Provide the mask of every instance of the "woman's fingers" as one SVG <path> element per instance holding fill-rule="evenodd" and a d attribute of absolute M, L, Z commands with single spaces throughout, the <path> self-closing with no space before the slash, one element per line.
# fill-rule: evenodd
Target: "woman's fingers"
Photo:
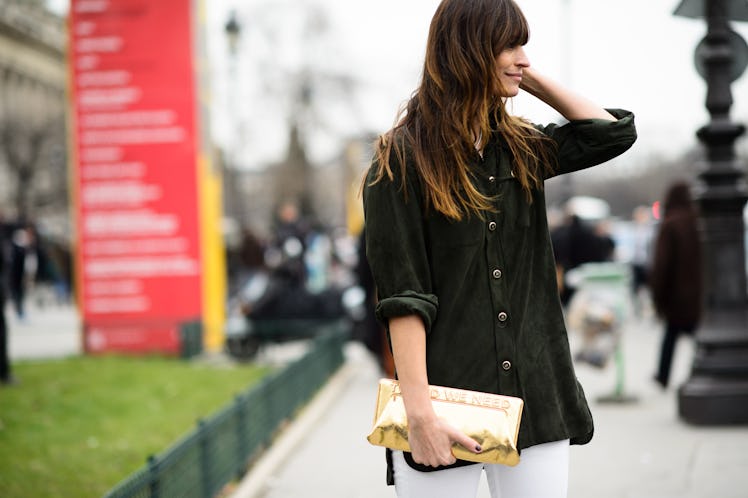
<path fill-rule="evenodd" d="M 462 432 L 458 430 L 453 428 L 451 431 L 450 438 L 453 442 L 458 444 L 462 446 L 469 451 L 476 454 L 480 453 L 482 450 L 481 446 L 479 443 Z"/>
<path fill-rule="evenodd" d="M 436 467 L 450 465 L 456 463 L 456 458 L 452 451 L 453 444 L 459 444 L 471 452 L 477 454 L 482 451 L 481 445 L 476 441 L 457 429 L 447 424 L 442 424 L 446 438 L 442 440 L 444 444 L 439 444 L 432 440 L 432 445 L 426 445 L 413 452 L 413 457 L 416 462 L 425 465 Z"/>

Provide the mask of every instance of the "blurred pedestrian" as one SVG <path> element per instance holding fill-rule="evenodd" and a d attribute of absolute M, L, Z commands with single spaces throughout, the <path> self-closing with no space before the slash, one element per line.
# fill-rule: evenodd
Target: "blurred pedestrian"
<path fill-rule="evenodd" d="M 663 218 L 657 234 L 650 277 L 650 284 L 655 310 L 665 323 L 665 328 L 662 340 L 657 368 L 654 380 L 664 388 L 668 386 L 672 361 L 677 340 L 683 334 L 692 335 L 700 322 L 703 304 L 702 249 L 697 224 L 697 213 L 689 191 L 689 184 L 683 180 L 672 184 L 668 189 L 665 197 Z"/>
<path fill-rule="evenodd" d="M 611 220 L 607 218 L 600 220 L 594 225 L 594 235 L 596 239 L 597 250 L 596 259 L 600 262 L 609 262 L 614 261 L 615 258 L 616 244 L 612 234 Z"/>
<path fill-rule="evenodd" d="M 10 296 L 18 319 L 24 319 L 26 315 L 25 303 L 28 292 L 35 282 L 38 269 L 38 257 L 36 232 L 31 224 L 23 223 L 12 232 L 10 240 L 10 257 L 9 284 Z"/>
<path fill-rule="evenodd" d="M 586 263 L 607 261 L 612 255 L 615 246 L 611 237 L 601 237 L 596 233 L 595 229 L 589 225 L 575 213 L 571 211 L 569 206 L 564 222 L 551 232 L 551 237 L 555 259 L 559 290 L 561 302 L 564 306 L 568 305 L 576 289 L 567 281 L 566 276 L 568 272 L 581 265 Z"/>
<path fill-rule="evenodd" d="M 8 348 L 8 336 L 7 323 L 5 314 L 6 300 L 6 294 L 5 290 L 8 247 L 7 225 L 0 215 L 0 384 L 5 385 L 10 385 L 16 382 L 12 374 Z"/>
<path fill-rule="evenodd" d="M 51 239 L 41 236 L 36 228 L 33 227 L 35 244 L 36 266 L 35 274 L 28 276 L 34 279 L 31 284 L 36 287 L 35 300 L 38 306 L 42 307 L 50 302 L 58 304 L 62 304 L 67 302 L 68 289 L 60 262 L 58 245 L 54 243 Z M 43 289 L 48 292 L 42 292 Z M 51 290 L 51 294 L 47 293 Z"/>
<path fill-rule="evenodd" d="M 531 68 L 523 47 L 530 36 L 526 19 L 513 0 L 442 0 L 432 20 L 420 86 L 412 96 L 394 128 L 380 136 L 364 188 L 366 249 L 378 294 L 377 315 L 387 327 L 408 420 L 410 452 L 389 451 L 388 476 L 400 498 L 473 496 L 485 469 L 493 496 L 521 496 L 566 497 L 570 444 L 586 444 L 592 437 L 593 425 L 589 407 L 575 374 L 557 291 L 543 188 L 545 179 L 605 162 L 627 150 L 637 137 L 631 112 L 603 109 Z M 518 440 L 523 460 L 514 468 L 457 461 L 451 451 L 453 443 L 480 454 L 481 444 L 437 417 L 430 402 L 428 384 L 522 397 L 526 403 Z M 522 90 L 547 104 L 570 121 L 564 125 L 537 126 L 511 114 L 507 100 Z"/>
<path fill-rule="evenodd" d="M 266 248 L 264 242 L 256 235 L 255 231 L 248 227 L 243 227 L 240 245 L 239 258 L 241 265 L 242 273 L 246 272 L 251 274 L 257 271 L 263 270 L 265 266 L 264 256 Z"/>
<path fill-rule="evenodd" d="M 650 213 L 650 209 L 646 206 L 638 206 L 633 210 L 632 217 L 632 238 L 633 245 L 630 263 L 632 272 L 632 294 L 635 313 L 641 317 L 644 313 L 645 304 L 648 300 L 648 284 L 651 261 L 651 246 L 654 233 Z"/>
<path fill-rule="evenodd" d="M 310 232 L 309 224 L 302 216 L 298 206 L 295 202 L 289 201 L 284 201 L 277 207 L 277 216 L 275 222 L 275 244 L 280 247 L 289 242 L 295 245 L 300 243 L 301 252 L 305 251 L 307 244 L 307 237 Z"/>
<path fill-rule="evenodd" d="M 49 264 L 48 268 L 54 269 L 48 274 L 53 275 L 54 281 L 55 295 L 57 300 L 57 304 L 69 304 L 72 290 L 72 266 L 70 249 L 67 243 L 61 240 L 51 240 L 47 246 L 47 250 L 43 251 L 46 255 Z"/>

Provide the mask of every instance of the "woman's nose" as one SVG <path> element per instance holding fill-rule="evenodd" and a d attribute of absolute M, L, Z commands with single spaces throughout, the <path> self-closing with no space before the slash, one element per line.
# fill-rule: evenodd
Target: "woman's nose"
<path fill-rule="evenodd" d="M 515 64 L 522 67 L 530 67 L 530 62 L 524 50 L 524 47 L 520 46 L 516 52 L 516 57 Z"/>

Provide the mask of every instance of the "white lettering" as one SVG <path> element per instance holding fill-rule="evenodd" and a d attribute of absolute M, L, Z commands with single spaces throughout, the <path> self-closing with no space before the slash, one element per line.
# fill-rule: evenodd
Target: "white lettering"
<path fill-rule="evenodd" d="M 131 82 L 132 76 L 128 71 L 122 70 L 113 70 L 109 71 L 100 71 L 82 72 L 78 74 L 77 82 L 79 87 L 113 86 L 124 86 Z"/>
<path fill-rule="evenodd" d="M 135 111 L 112 113 L 104 113 L 86 114 L 81 117 L 81 125 L 87 128 L 135 127 L 140 126 L 165 126 L 172 125 L 176 119 L 176 113 L 171 110 L 142 110 L 140 111 Z"/>
<path fill-rule="evenodd" d="M 115 256 L 120 255 L 182 253 L 186 252 L 189 247 L 188 241 L 182 237 L 177 238 L 139 239 L 125 240 L 127 239 L 119 239 L 100 241 L 89 241 L 84 247 L 85 253 L 90 256 Z"/>
<path fill-rule="evenodd" d="M 76 51 L 80 53 L 111 53 L 118 52 L 124 44 L 123 38 L 116 36 L 106 36 L 108 37 L 88 38 L 82 38 L 77 40 L 76 45 Z"/>
<path fill-rule="evenodd" d="M 173 235 L 179 229 L 179 220 L 177 216 L 172 214 L 158 214 L 147 211 L 117 211 L 113 212 L 101 212 L 89 214 L 84 221 L 84 230 L 87 235 L 93 237 L 109 237 L 113 235 L 122 236 L 126 235 L 133 236 L 147 236 L 160 235 L 164 236 Z"/>
<path fill-rule="evenodd" d="M 186 134 L 183 128 L 179 127 L 168 127 L 166 128 L 137 128 L 117 130 L 106 130 L 84 131 L 82 134 L 81 142 L 86 145 L 119 144 L 173 143 L 176 143 L 184 141 Z"/>
<path fill-rule="evenodd" d="M 85 56 L 78 57 L 76 61 L 76 65 L 77 69 L 82 71 L 91 70 L 97 67 L 99 62 L 99 57 L 95 55 L 87 55 Z"/>
<path fill-rule="evenodd" d="M 86 287 L 86 293 L 92 296 L 115 295 L 130 295 L 142 293 L 143 286 L 138 280 L 117 280 L 113 281 L 98 281 L 89 283 Z"/>
<path fill-rule="evenodd" d="M 105 164 L 87 165 L 82 167 L 82 178 L 89 180 L 102 179 L 111 180 L 129 178 L 141 178 L 145 173 L 146 168 L 144 164 L 139 162 L 133 162 L 131 163 L 123 163 Z"/>
<path fill-rule="evenodd" d="M 76 5 L 75 9 L 76 13 L 92 13 L 105 12 L 109 4 L 109 0 L 80 0 Z"/>
<path fill-rule="evenodd" d="M 193 276 L 198 274 L 199 266 L 195 260 L 184 256 L 167 256 L 163 257 L 143 257 L 96 259 L 91 259 L 85 262 L 84 270 L 87 277 L 95 278 L 136 277 L 143 278 L 161 276 Z"/>
<path fill-rule="evenodd" d="M 87 307 L 90 313 L 95 314 L 102 314 L 118 312 L 120 313 L 129 312 L 140 312 L 147 311 L 150 307 L 150 300 L 143 296 L 138 297 L 116 298 L 95 298 L 87 301 Z"/>
<path fill-rule="evenodd" d="M 88 36 L 94 33 L 96 27 L 96 23 L 88 21 L 81 21 L 76 24 L 74 29 L 76 35 L 81 36 Z"/>
<path fill-rule="evenodd" d="M 83 204 L 87 206 L 138 205 L 157 200 L 161 198 L 161 187 L 156 185 L 147 185 L 131 181 L 125 182 L 89 183 L 83 187 L 82 192 Z"/>
<path fill-rule="evenodd" d="M 89 108 L 94 107 L 117 106 L 127 105 L 136 103 L 140 98 L 142 93 L 140 89 L 131 87 L 118 88 L 102 90 L 85 90 L 80 92 L 79 99 L 80 106 Z"/>
<path fill-rule="evenodd" d="M 123 152 L 121 148 L 117 147 L 99 147 L 95 148 L 82 148 L 82 160 L 85 162 L 104 162 L 119 161 L 123 156 Z"/>

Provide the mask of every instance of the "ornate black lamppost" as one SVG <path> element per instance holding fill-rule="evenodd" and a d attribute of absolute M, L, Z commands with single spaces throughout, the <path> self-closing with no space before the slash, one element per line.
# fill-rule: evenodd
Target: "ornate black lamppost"
<path fill-rule="evenodd" d="M 700 206 L 705 254 L 706 314 L 696 338 L 696 350 L 690 378 L 679 390 L 679 414 L 687 422 L 707 425 L 748 423 L 748 292 L 746 286 L 746 273 L 743 211 L 748 195 L 743 166 L 736 159 L 734 143 L 745 131 L 745 126 L 731 122 L 729 112 L 732 105 L 731 83 L 742 74 L 748 61 L 748 47 L 743 39 L 730 28 L 730 21 L 748 21 L 748 0 L 682 0 L 674 15 L 706 19 L 708 32 L 697 48 L 695 56 L 697 69 L 707 83 L 706 107 L 710 114 L 710 122 L 697 131 L 697 136 L 706 149 L 706 160 L 699 178 L 696 198 Z"/>
<path fill-rule="evenodd" d="M 229 83 L 230 87 L 228 93 L 230 101 L 228 105 L 232 130 L 232 137 L 224 161 L 224 176 L 223 180 L 224 202 L 224 213 L 234 220 L 239 220 L 242 214 L 238 201 L 239 197 L 238 193 L 237 160 L 237 151 L 240 141 L 239 134 L 240 126 L 238 112 L 239 107 L 238 100 L 238 82 L 239 50 L 242 32 L 242 27 L 237 17 L 236 11 L 232 10 L 224 27 L 228 47 L 229 59 Z"/>

